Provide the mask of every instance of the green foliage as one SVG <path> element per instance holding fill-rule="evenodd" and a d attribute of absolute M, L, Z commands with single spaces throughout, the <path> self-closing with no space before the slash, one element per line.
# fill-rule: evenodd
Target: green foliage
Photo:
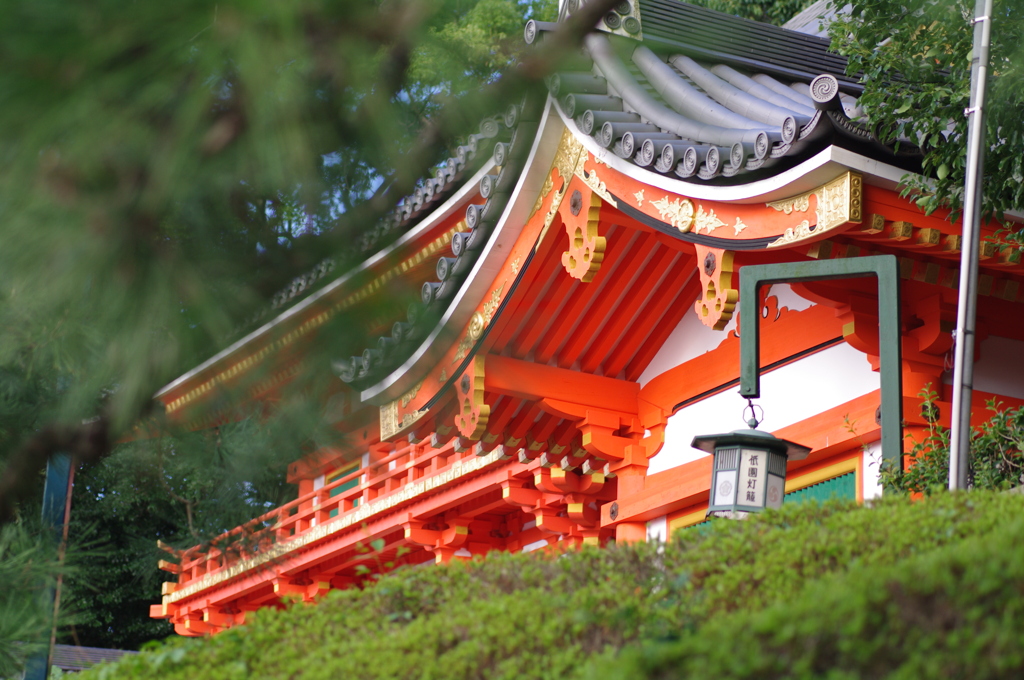
<path fill-rule="evenodd" d="M 1006 518 L 996 529 L 892 564 L 861 565 L 846 574 L 817 580 L 795 596 L 760 611 L 745 611 L 718 618 L 676 642 L 629 649 L 613 667 L 599 670 L 590 677 L 602 679 L 747 678 L 976 678 L 1019 677 L 1024 670 L 1024 642 L 1019 634 L 1024 622 L 1024 603 L 1018 595 L 1024 586 L 1024 563 L 1019 559 L 1024 523 L 1018 516 Z"/>
<path fill-rule="evenodd" d="M 417 91 L 460 95 L 480 83 L 492 80 L 515 59 L 523 48 L 523 28 L 526 20 L 530 18 L 553 22 L 557 17 L 557 0 L 532 0 L 528 2 L 517 2 L 513 0 L 479 0 L 466 11 L 466 3 L 457 3 L 458 10 L 438 14 L 444 19 L 430 28 L 427 38 L 412 56 L 410 67 L 410 77 Z"/>
<path fill-rule="evenodd" d="M 46 456 L 82 441 L 66 435 L 94 422 L 103 434 L 75 451 L 90 461 L 109 453 L 113 441 L 166 431 L 168 424 L 152 420 L 154 391 L 232 342 L 253 319 L 267 320 L 266 303 L 282 286 L 329 256 L 337 260 L 336 275 L 365 256 L 356 239 L 402 196 L 484 116 L 504 109 L 504 102 L 473 95 L 516 57 L 525 15 L 550 18 L 553 0 L 448 0 L 245 2 L 192 0 L 132 6 L 109 0 L 80 5 L 18 0 L 6 6 L 0 32 L 0 339 L 0 523 L 36 514 Z M 143 602 L 155 600 L 160 578 L 151 547 L 158 536 L 178 545 L 199 543 L 284 501 L 283 466 L 331 437 L 321 413 L 331 375 L 329 361 L 361 341 L 356 330 L 406 304 L 396 295 L 378 308 L 339 314 L 319 331 L 331 341 L 304 348 L 306 363 L 280 396 L 272 422 L 258 422 L 236 404 L 249 385 L 211 396 L 209 410 L 243 423 L 216 433 L 180 433 L 164 442 L 146 440 L 120 446 L 112 461 L 85 469 L 76 495 L 75 536 L 101 537 L 109 568 L 93 565 L 68 587 L 82 637 L 99 646 L 133 646 L 167 626 L 144 620 Z M 281 367 L 253 369 L 253 384 Z M 9 644 L 8 627 L 0 626 L 0 646 Z M 14 617 L 0 606 L 0 622 Z"/>
<path fill-rule="evenodd" d="M 945 545 L 958 553 L 969 537 L 997 535 L 1024 509 L 1024 499 L 1014 495 L 973 493 L 936 497 L 914 504 L 901 497 L 882 501 L 870 508 L 847 504 L 800 504 L 742 522 L 716 521 L 709 532 L 683 531 L 666 547 L 646 544 L 549 556 L 494 554 L 485 559 L 443 568 L 407 568 L 373 581 L 363 589 L 332 593 L 316 606 L 260 611 L 246 625 L 205 640 L 175 639 L 89 675 L 85 678 L 297 677 L 308 678 L 578 678 L 614 667 L 619 677 L 645 677 L 637 669 L 648 653 L 625 656 L 628 669 L 610 666 L 620 651 L 659 640 L 668 647 L 656 657 L 674 660 L 676 645 L 693 645 L 694 636 L 714 635 L 721 659 L 733 655 L 742 642 L 734 637 L 722 642 L 723 621 L 746 621 L 746 617 L 769 616 L 787 601 L 798 603 L 803 618 L 812 617 L 815 602 L 826 602 L 829 609 L 816 615 L 827 617 L 839 607 L 835 596 L 823 601 L 821 589 L 839 591 L 848 578 L 856 594 L 867 573 L 897 574 L 919 557 Z M 865 600 L 859 596 L 841 604 L 848 620 L 858 622 L 856 606 Z M 791 637 L 808 647 L 807 626 L 792 627 Z"/>
<path fill-rule="evenodd" d="M 884 140 L 906 140 L 923 148 L 925 178 L 905 176 L 905 192 L 914 194 L 919 205 L 929 213 L 940 207 L 952 207 L 954 220 L 962 207 L 965 172 L 967 118 L 963 111 L 969 106 L 973 4 L 964 0 L 937 2 L 930 0 L 852 0 L 850 14 L 839 14 L 830 28 L 833 49 L 849 57 L 848 73 L 860 73 L 865 89 L 860 101 L 877 133 Z M 993 16 L 989 92 L 985 116 L 987 130 L 983 211 L 1001 219 L 1005 211 L 1024 208 L 1024 126 L 1019 112 L 1024 105 L 1024 48 L 1019 37 L 1024 34 L 1024 7 L 1018 2 L 998 2 Z"/>
<path fill-rule="evenodd" d="M 44 534 L 44 540 L 39 540 L 38 526 L 31 529 L 23 523 L 13 523 L 0 527 L 0 610 L 3 614 L 0 618 L 0 678 L 11 677 L 21 670 L 27 658 L 41 649 L 48 643 L 52 611 L 46 608 L 47 597 L 52 591 L 59 568 L 53 535 Z"/>
<path fill-rule="evenodd" d="M 972 427 L 969 461 L 969 483 L 972 488 L 987 490 L 1003 490 L 1020 485 L 1024 480 L 1024 408 L 1004 409 L 1001 403 L 989 399 L 986 406 L 993 415 L 979 427 Z M 930 494 L 942 492 L 948 488 L 949 474 L 950 432 L 933 420 L 920 441 L 912 440 L 913 445 L 910 455 L 914 461 L 903 471 L 887 461 L 883 461 L 880 470 L 880 479 L 886 492 L 919 493 Z M 937 413 L 937 393 L 930 391 L 922 392 L 922 414 Z"/>
<path fill-rule="evenodd" d="M 689 3 L 714 10 L 760 22 L 781 25 L 812 4 L 815 0 L 695 0 Z"/>

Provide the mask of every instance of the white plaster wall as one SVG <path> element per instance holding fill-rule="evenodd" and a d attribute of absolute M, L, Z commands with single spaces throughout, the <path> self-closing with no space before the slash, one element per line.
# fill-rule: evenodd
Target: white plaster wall
<path fill-rule="evenodd" d="M 647 522 L 647 542 L 657 541 L 662 543 L 667 542 L 667 516 L 663 516 Z"/>
<path fill-rule="evenodd" d="M 549 544 L 547 539 L 540 539 L 524 546 L 522 550 L 523 553 L 527 553 L 530 552 L 547 547 Z"/>
<path fill-rule="evenodd" d="M 1024 399 L 1024 342 L 997 336 L 990 336 L 981 343 L 981 358 L 974 366 L 974 389 L 1017 398 Z"/>
<path fill-rule="evenodd" d="M 882 497 L 882 487 L 879 478 L 879 472 L 882 459 L 881 442 L 874 442 L 864 447 L 862 455 L 862 496 L 865 501 Z"/>
<path fill-rule="evenodd" d="M 639 384 L 643 386 L 652 379 L 670 369 L 716 348 L 735 329 L 737 313 L 724 330 L 716 331 L 703 324 L 696 313 L 688 310 L 639 379 Z M 770 288 L 769 295 L 775 295 L 779 302 L 779 308 L 786 307 L 793 311 L 800 311 L 812 306 L 812 303 L 799 296 L 787 284 L 775 284 Z"/>
<path fill-rule="evenodd" d="M 760 429 L 773 431 L 808 418 L 879 388 L 879 375 L 874 372 L 863 354 L 844 343 L 834 346 L 762 375 L 761 382 L 761 398 L 755 401 L 764 410 L 764 421 Z M 692 448 L 690 444 L 694 436 L 727 432 L 744 427 L 743 411 L 747 401 L 738 394 L 738 387 L 734 387 L 681 409 L 668 419 L 665 446 L 651 461 L 649 474 L 669 469 L 707 455 Z"/>

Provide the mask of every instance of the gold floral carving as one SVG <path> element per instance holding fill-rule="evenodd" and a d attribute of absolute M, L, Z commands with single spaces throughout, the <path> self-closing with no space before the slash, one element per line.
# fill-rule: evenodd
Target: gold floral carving
<path fill-rule="evenodd" d="M 484 325 L 489 324 L 495 312 L 501 301 L 501 296 L 505 285 L 505 281 L 498 288 L 492 291 L 490 299 L 484 303 L 483 308 Z"/>
<path fill-rule="evenodd" d="M 399 419 L 399 411 L 400 403 L 403 408 L 413 399 L 408 394 L 380 407 L 380 437 L 382 441 L 394 436 L 415 423 L 423 417 L 428 411 L 423 410 L 405 414 Z M 413 390 L 418 390 L 422 383 Z"/>
<path fill-rule="evenodd" d="M 516 257 L 512 262 L 510 266 L 511 272 L 514 277 L 518 274 L 520 265 L 520 258 Z"/>
<path fill-rule="evenodd" d="M 448 377 L 446 369 L 442 369 L 439 375 L 438 379 L 440 383 L 445 383 L 443 382 L 447 381 Z"/>
<path fill-rule="evenodd" d="M 712 209 L 707 213 L 705 213 L 703 206 L 699 206 L 694 221 L 693 231 L 698 234 L 703 231 L 709 234 L 714 230 L 720 227 L 726 226 L 726 224 L 720 220 Z"/>
<path fill-rule="evenodd" d="M 468 352 L 474 341 L 468 334 L 462 339 L 457 347 L 455 355 L 450 363 L 455 364 L 463 360 L 467 356 Z"/>
<path fill-rule="evenodd" d="M 794 212 L 806 212 L 809 208 L 809 198 L 815 192 L 811 191 L 795 197 L 767 203 L 767 206 L 788 215 Z"/>
<path fill-rule="evenodd" d="M 396 399 L 380 407 L 380 425 L 381 439 L 383 440 L 395 435 L 400 429 L 398 414 L 398 403 Z"/>
<path fill-rule="evenodd" d="M 736 217 L 736 222 L 734 226 L 735 234 L 738 236 L 741 232 L 747 228 L 747 225 L 741 221 L 740 217 Z"/>
<path fill-rule="evenodd" d="M 553 164 L 563 179 L 567 180 L 574 172 L 581 153 L 585 153 L 583 146 L 571 131 L 567 127 L 563 131 Z"/>
<path fill-rule="evenodd" d="M 408 407 L 409 404 L 415 397 L 424 384 L 422 380 L 409 391 L 400 397 L 399 401 L 400 405 L 403 409 Z"/>
<path fill-rule="evenodd" d="M 695 214 L 693 202 L 688 199 L 684 199 L 677 198 L 671 203 L 667 196 L 652 202 L 651 203 L 658 211 L 662 218 L 683 233 L 689 232 L 694 224 L 694 214 Z"/>
<path fill-rule="evenodd" d="M 539 211 L 542 206 L 544 198 L 549 194 L 553 187 L 553 181 L 550 172 L 545 179 L 544 183 L 532 209 L 530 214 L 530 218 Z"/>
<path fill-rule="evenodd" d="M 644 189 L 642 189 L 634 193 L 634 196 L 637 202 L 637 207 L 642 207 L 644 199 Z"/>
<path fill-rule="evenodd" d="M 813 226 L 806 219 L 793 227 L 786 229 L 782 236 L 768 245 L 769 248 L 789 245 L 812 238 L 819 238 L 824 234 L 848 223 L 861 223 L 863 215 L 863 187 L 861 175 L 851 172 L 847 172 L 839 177 L 811 191 L 789 199 L 768 203 L 769 207 L 786 214 L 809 211 L 809 198 L 814 195 L 817 199 L 816 222 Z"/>
<path fill-rule="evenodd" d="M 485 327 L 489 324 L 501 302 L 503 289 L 507 282 L 503 282 L 498 288 L 492 291 L 490 297 L 483 305 L 482 312 L 478 311 L 473 314 L 468 325 L 466 334 L 458 345 L 451 364 L 458 363 L 464 359 L 473 345 L 481 336 Z"/>
<path fill-rule="evenodd" d="M 586 185 L 592 189 L 594 193 L 612 205 L 617 207 L 617 203 L 608 191 L 605 183 L 599 179 L 596 170 L 592 170 L 588 173 L 582 169 L 582 162 L 579 169 L 576 174 L 583 180 Z M 586 151 L 580 158 L 585 160 L 586 156 Z"/>
<path fill-rule="evenodd" d="M 565 194 L 565 185 L 560 189 L 554 190 L 550 207 L 546 216 L 543 228 L 542 233 L 546 233 L 552 224 L 560 206 L 562 200 Z"/>
<path fill-rule="evenodd" d="M 581 144 L 567 127 L 563 132 L 552 165 L 554 170 L 557 171 L 562 181 L 560 188 L 554 190 L 554 180 L 550 172 L 542 190 L 540 201 L 553 190 L 551 203 L 543 225 L 542 235 L 546 233 L 552 224 L 564 197 L 569 180 L 574 173 L 581 155 L 586 156 L 586 152 Z"/>

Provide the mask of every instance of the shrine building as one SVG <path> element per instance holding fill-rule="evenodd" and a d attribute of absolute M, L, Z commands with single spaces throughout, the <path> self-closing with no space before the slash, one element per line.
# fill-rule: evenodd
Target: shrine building
<path fill-rule="evenodd" d="M 744 399 L 739 396 L 740 335 L 750 323 L 760 323 L 763 429 L 811 448 L 808 458 L 787 464 L 786 499 L 835 496 L 860 500 L 880 495 L 878 291 L 873 278 L 778 284 L 763 292 L 759 319 L 738 318 L 738 292 L 745 265 L 892 255 L 898 261 L 904 434 L 920 437 L 932 417 L 949 425 L 951 351 L 958 287 L 961 228 L 940 211 L 927 216 L 897 189 L 901 176 L 920 170 L 920 150 L 908 139 L 895 144 L 876 136 L 857 100 L 863 88 L 822 38 L 666 0 L 624 0 L 585 38 L 583 54 L 539 91 L 480 124 L 453 156 L 363 238 L 366 259 L 344 273 L 325 264 L 275 299 L 276 317 L 157 393 L 170 418 L 197 428 L 217 423 L 214 394 L 258 370 L 268 377 L 248 393 L 255 402 L 267 399 L 298 370 L 304 344 L 314 339 L 347 349 L 333 360 L 338 392 L 328 412 L 346 447 L 326 447 L 289 466 L 298 497 L 251 524 L 270 527 L 276 539 L 242 554 L 196 547 L 161 565 L 178 576 L 151 611 L 184 635 L 212 634 L 245 622 L 246 614 L 294 596 L 310 602 L 330 589 L 354 587 L 386 563 L 442 563 L 488 553 L 671 538 L 672 533 L 706 521 L 712 458 L 690 447 L 693 436 L 743 428 Z M 974 418 L 981 423 L 992 396 L 1010 407 L 1024 404 L 1024 293 L 1019 249 L 1000 249 L 994 226 L 986 226 L 981 247 Z M 365 344 L 319 336 L 339 314 L 363 320 Z M 938 393 L 938 412 L 922 413 L 919 393 L 928 386 Z M 530 21 L 525 40 L 539 44 L 555 26 Z M 399 290 L 419 301 L 389 316 Z M 579 4 L 566 0 L 562 19 Z"/>

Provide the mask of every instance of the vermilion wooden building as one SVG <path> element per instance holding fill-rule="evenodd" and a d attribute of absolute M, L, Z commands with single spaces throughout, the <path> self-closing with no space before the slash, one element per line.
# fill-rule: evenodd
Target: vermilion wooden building
<path fill-rule="evenodd" d="M 940 393 L 940 418 L 948 423 L 948 373 L 957 289 L 960 228 L 939 214 L 926 216 L 895 190 L 900 177 L 919 166 L 911 143 L 898 151 L 875 138 L 856 101 L 861 88 L 824 40 L 666 0 L 623 1 L 586 40 L 585 60 L 551 80 L 549 91 L 484 122 L 450 160 L 366 239 L 369 255 L 361 266 L 330 281 L 325 269 L 293 285 L 279 316 L 167 387 L 157 395 L 171 416 L 189 422 L 208 418 L 210 395 L 260 367 L 272 375 L 252 397 L 289 379 L 300 347 L 336 315 L 373 308 L 397 290 L 419 290 L 420 301 L 406 315 L 374 321 L 377 340 L 335 363 L 348 415 L 337 424 L 361 450 L 361 460 L 328 448 L 290 467 L 299 497 L 270 514 L 278 542 L 245 556 L 187 550 L 153 616 L 170 618 L 183 635 L 210 634 L 243 622 L 247 613 L 295 594 L 310 601 L 330 588 L 350 588 L 404 548 L 401 563 L 446 562 L 496 550 L 527 551 L 545 547 L 662 538 L 705 519 L 711 475 L 709 459 L 689 447 L 692 436 L 740 428 L 738 291 L 743 265 L 894 254 L 900 267 L 904 410 L 908 435 L 925 427 L 917 394 L 928 384 Z M 806 460 L 790 463 L 786 492 L 820 491 L 861 499 L 877 495 L 878 385 L 877 292 L 871 279 L 773 287 L 761 307 L 764 428 L 814 449 Z M 975 403 L 979 420 L 990 395 L 1012 406 L 1024 401 L 1024 295 L 1019 250 L 999 250 L 989 229 L 982 248 Z M 549 26 L 530 24 L 526 39 L 540 40 Z M 372 542 L 385 547 L 369 555 L 359 547 Z"/>

